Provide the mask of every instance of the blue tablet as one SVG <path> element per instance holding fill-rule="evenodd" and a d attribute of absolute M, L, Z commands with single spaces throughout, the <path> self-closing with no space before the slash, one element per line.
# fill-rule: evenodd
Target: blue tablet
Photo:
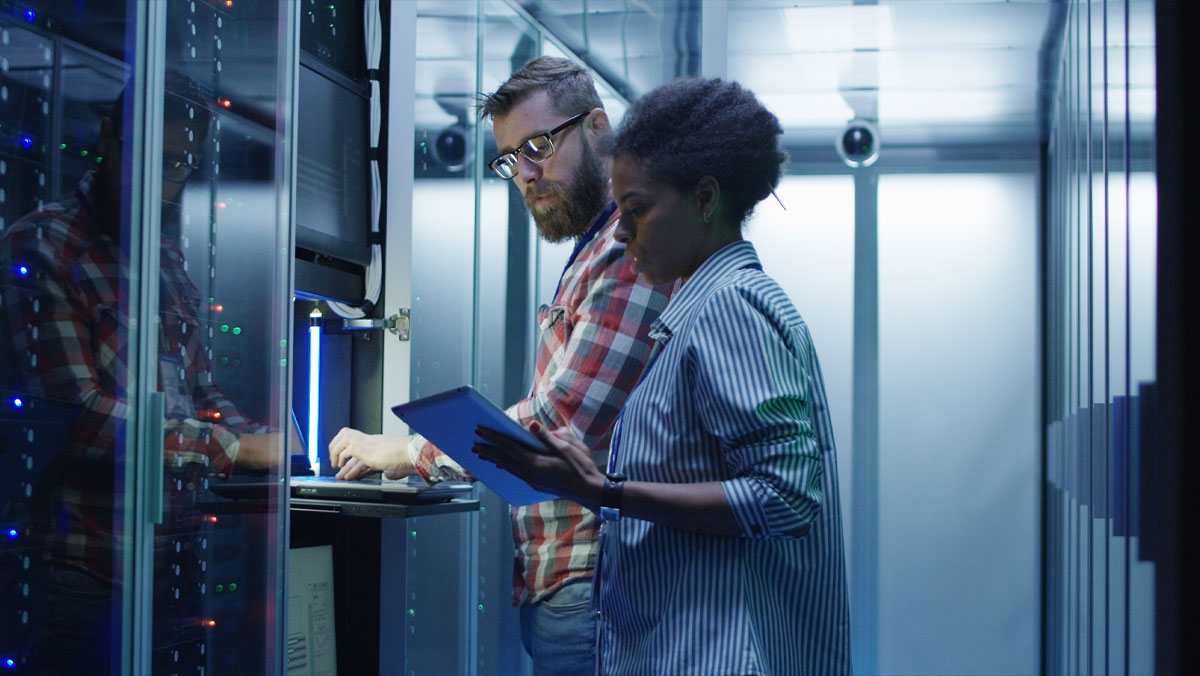
<path fill-rule="evenodd" d="M 512 505 L 524 505 L 557 498 L 556 496 L 536 490 L 523 480 L 489 462 L 481 459 L 470 450 L 479 439 L 475 432 L 477 427 L 485 427 L 522 441 L 536 448 L 545 446 L 542 442 L 476 390 L 467 385 L 392 407 L 394 414 L 448 455 L 480 481 Z"/>

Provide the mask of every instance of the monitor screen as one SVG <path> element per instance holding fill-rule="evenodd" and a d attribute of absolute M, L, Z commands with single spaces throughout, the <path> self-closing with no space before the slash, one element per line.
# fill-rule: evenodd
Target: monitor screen
<path fill-rule="evenodd" d="M 370 263 L 370 195 L 368 184 L 369 100 L 348 81 L 340 83 L 336 74 L 328 75 L 312 67 L 301 65 L 298 89 L 298 119 L 296 204 L 297 248 L 364 266 Z"/>

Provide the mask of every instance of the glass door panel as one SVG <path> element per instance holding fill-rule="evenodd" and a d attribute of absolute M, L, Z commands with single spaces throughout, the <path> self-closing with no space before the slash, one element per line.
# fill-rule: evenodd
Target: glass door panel
<path fill-rule="evenodd" d="M 174 0 L 161 3 L 0 3 L 0 402 L 0 608 L 0 664 L 14 673 L 274 673 L 280 671 L 285 454 L 290 277 L 288 119 L 293 41 L 288 5 Z"/>
<path fill-rule="evenodd" d="M 416 4 L 415 83 L 413 98 L 415 149 L 412 201 L 412 322 L 410 396 L 414 399 L 474 381 L 472 347 L 475 327 L 473 299 L 477 285 L 476 177 L 480 153 L 476 143 L 476 117 L 472 109 L 476 87 L 477 3 L 421 2 Z M 404 571 L 406 626 L 391 629 L 397 634 L 403 630 L 404 673 L 476 673 L 474 647 L 481 609 L 506 602 L 487 598 L 485 607 L 477 599 L 478 516 L 471 514 L 407 520 Z"/>
<path fill-rule="evenodd" d="M 125 525 L 127 449 L 137 422 L 129 402 L 138 347 L 131 321 L 136 309 L 131 296 L 130 253 L 139 247 L 139 232 L 130 225 L 134 134 L 122 135 L 114 108 L 128 79 L 126 45 L 134 43 L 123 3 L 106 3 L 104 7 L 32 2 L 0 4 L 0 401 L 0 524 L 0 664 L 10 673 L 116 673 L 123 669 L 122 639 L 131 626 L 123 609 L 131 570 Z"/>
<path fill-rule="evenodd" d="M 1036 314 L 1036 181 L 1031 160 L 1028 172 L 961 174 L 884 174 L 879 181 L 879 364 L 880 368 L 879 529 L 879 668 L 882 673 L 960 674 L 1037 672 L 1038 586 L 1037 405 Z"/>
<path fill-rule="evenodd" d="M 163 520 L 154 530 L 154 584 L 151 663 L 155 674 L 274 673 L 280 669 L 285 518 L 286 441 L 290 431 L 286 386 L 290 309 L 290 241 L 287 203 L 287 110 L 292 58 L 288 3 L 199 2 L 181 1 L 166 5 L 164 91 L 161 110 L 162 186 L 157 367 L 161 395 L 164 467 Z"/>

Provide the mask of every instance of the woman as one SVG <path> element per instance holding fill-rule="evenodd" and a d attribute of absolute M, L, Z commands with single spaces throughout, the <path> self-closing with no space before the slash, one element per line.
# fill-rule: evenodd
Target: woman
<path fill-rule="evenodd" d="M 616 422 L 607 475 L 599 471 L 573 436 L 530 426 L 549 449 L 531 449 L 482 428 L 476 452 L 542 489 L 581 503 L 605 518 L 599 571 L 600 673 L 822 674 L 850 673 L 849 624 L 834 446 L 819 365 L 805 324 L 781 288 L 762 271 L 753 245 L 742 239 L 741 229 L 754 206 L 774 191 L 785 156 L 777 144 L 782 131 L 776 118 L 738 83 L 687 78 L 659 87 L 631 106 L 611 144 L 613 194 L 622 213 L 617 233 L 636 269 L 649 283 L 683 282 L 652 329 L 656 351 Z"/>

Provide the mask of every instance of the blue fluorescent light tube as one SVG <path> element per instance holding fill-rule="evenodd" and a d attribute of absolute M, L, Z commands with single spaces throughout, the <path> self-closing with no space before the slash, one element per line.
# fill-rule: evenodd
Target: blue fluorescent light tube
<path fill-rule="evenodd" d="M 320 397 L 320 322 L 322 315 L 319 309 L 314 309 L 310 315 L 309 338 L 309 392 L 308 411 L 307 450 L 308 458 L 314 474 L 319 474 L 318 438 L 318 429 Z"/>

